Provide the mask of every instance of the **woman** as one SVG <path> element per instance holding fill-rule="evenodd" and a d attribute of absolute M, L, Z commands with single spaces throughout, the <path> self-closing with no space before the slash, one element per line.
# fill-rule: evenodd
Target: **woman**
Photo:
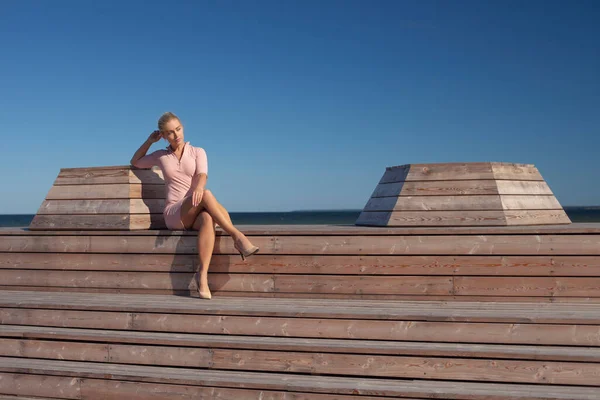
<path fill-rule="evenodd" d="M 234 227 L 228 213 L 209 190 L 205 189 L 208 169 L 206 153 L 202 148 L 193 146 L 188 142 L 184 142 L 184 131 L 182 123 L 175 114 L 168 112 L 162 115 L 158 122 L 158 130 L 153 132 L 135 153 L 131 160 L 132 165 L 139 168 L 150 168 L 158 164 L 162 170 L 167 190 L 166 202 L 163 214 L 167 228 L 174 230 L 198 230 L 199 270 L 196 275 L 199 297 L 207 299 L 211 298 L 207 275 L 215 240 L 214 221 L 233 238 L 235 247 L 243 259 L 257 252 L 259 247 L 254 246 L 244 234 Z M 145 155 L 152 144 L 159 141 L 161 137 L 169 142 L 169 146 L 164 150 L 158 150 L 150 154 Z"/>

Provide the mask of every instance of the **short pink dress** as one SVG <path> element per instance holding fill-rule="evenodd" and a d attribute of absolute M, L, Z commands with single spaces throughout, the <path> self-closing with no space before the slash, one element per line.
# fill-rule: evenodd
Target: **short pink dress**
<path fill-rule="evenodd" d="M 181 219 L 181 208 L 184 201 L 188 196 L 191 196 L 193 190 L 191 186 L 193 176 L 202 173 L 207 174 L 208 170 L 207 159 L 206 153 L 203 148 L 191 146 L 190 142 L 185 142 L 180 161 L 169 146 L 164 150 L 158 150 L 144 156 L 135 162 L 133 165 L 139 168 L 149 168 L 158 165 L 162 170 L 167 190 L 165 207 L 163 213 L 167 228 L 171 230 L 186 230 Z"/>

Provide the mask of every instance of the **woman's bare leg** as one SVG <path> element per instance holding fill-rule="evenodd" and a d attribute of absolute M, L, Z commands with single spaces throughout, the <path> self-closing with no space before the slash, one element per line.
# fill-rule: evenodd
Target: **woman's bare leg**
<path fill-rule="evenodd" d="M 205 209 L 217 224 L 235 240 L 240 240 L 246 249 L 252 245 L 245 235 L 236 228 L 232 223 L 229 214 L 221 211 L 225 208 L 217 202 L 217 200 L 210 190 L 206 189 L 204 192 L 200 205 L 195 207 L 192 206 L 192 196 L 187 197 L 183 203 L 181 213 L 182 217 L 182 221 L 186 227 L 193 223 L 189 221 L 194 221 L 201 209 Z"/>
<path fill-rule="evenodd" d="M 228 221 L 230 223 L 233 225 L 232 221 L 231 220 L 230 216 L 227 210 L 219 203 L 218 204 L 218 205 L 221 211 L 224 215 L 225 217 Z"/>
<path fill-rule="evenodd" d="M 211 294 L 208 283 L 208 272 L 214 248 L 215 238 L 214 222 L 211 216 L 205 211 L 201 211 L 193 225 L 193 228 L 198 231 L 197 245 L 199 254 L 198 285 L 198 290 L 200 298 L 211 298 Z"/>

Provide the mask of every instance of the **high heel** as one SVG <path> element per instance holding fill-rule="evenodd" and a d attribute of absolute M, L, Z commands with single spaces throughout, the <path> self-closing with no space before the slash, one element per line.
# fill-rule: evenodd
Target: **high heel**
<path fill-rule="evenodd" d="M 241 240 L 237 239 L 239 240 L 234 240 L 234 248 L 239 252 L 241 257 L 244 262 L 247 257 L 248 257 L 258 252 L 259 248 L 260 247 L 254 246 L 252 245 L 251 247 L 244 249 L 241 245 Z"/>
<path fill-rule="evenodd" d="M 195 279 L 197 285 L 197 289 L 199 297 L 203 299 L 210 299 L 213 297 L 209 289 L 208 292 L 204 291 L 200 291 L 200 277 L 198 272 L 197 271 L 194 275 L 194 279 Z"/>

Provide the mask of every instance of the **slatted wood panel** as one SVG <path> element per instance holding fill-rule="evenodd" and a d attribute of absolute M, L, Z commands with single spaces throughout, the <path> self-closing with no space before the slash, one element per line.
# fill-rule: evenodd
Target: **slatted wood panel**
<path fill-rule="evenodd" d="M 313 228 L 312 235 L 303 227 L 297 235 L 295 229 L 271 228 L 255 231 L 251 238 L 262 250 L 245 262 L 237 255 L 230 237 L 218 232 L 209 277 L 209 286 L 216 296 L 249 296 L 274 298 L 371 299 L 395 299 L 404 300 L 435 299 L 492 301 L 503 300 L 600 302 L 600 229 L 574 227 L 573 234 L 567 229 L 545 229 L 549 234 L 538 234 L 541 230 L 528 228 L 537 234 L 512 234 L 509 228 L 486 229 L 495 234 L 461 234 L 443 235 L 440 229 L 409 231 L 414 234 L 376 235 L 375 231 L 362 228 L 343 228 L 339 231 Z M 197 239 L 192 232 L 177 234 L 156 231 L 152 234 L 125 234 L 104 231 L 46 232 L 24 235 L 22 231 L 5 231 L 0 242 L 0 290 L 71 291 L 98 293 L 167 294 L 197 295 L 193 273 L 198 266 Z"/>
<path fill-rule="evenodd" d="M 33 230 L 73 230 L 82 229 L 125 230 L 148 229 L 166 229 L 162 215 L 166 193 L 161 169 L 144 170 L 126 166 L 116 167 L 80 168 L 62 169 L 29 227 Z"/>
<path fill-rule="evenodd" d="M 449 164 L 415 164 L 387 168 L 380 181 L 356 222 L 357 225 L 387 226 L 489 226 L 559 224 L 569 224 L 570 220 L 534 165 L 498 163 L 451 163 Z"/>
<path fill-rule="evenodd" d="M 330 301 L 325 309 L 319 300 L 278 300 L 218 299 L 210 302 L 178 297 L 5 292 L 0 295 L 0 393 L 24 395 L 48 395 L 65 398 L 86 398 L 86 393 L 97 398 L 125 397 L 134 387 L 121 387 L 121 381 L 147 384 L 137 395 L 144 396 L 200 393 L 208 387 L 247 391 L 228 394 L 265 396 L 264 391 L 284 391 L 326 396 L 340 395 L 471 399 L 510 398 L 521 399 L 593 399 L 600 387 L 600 305 L 490 303 L 485 309 L 478 303 L 344 301 Z M 173 385 L 193 392 L 174 392 L 164 385 Z"/>

